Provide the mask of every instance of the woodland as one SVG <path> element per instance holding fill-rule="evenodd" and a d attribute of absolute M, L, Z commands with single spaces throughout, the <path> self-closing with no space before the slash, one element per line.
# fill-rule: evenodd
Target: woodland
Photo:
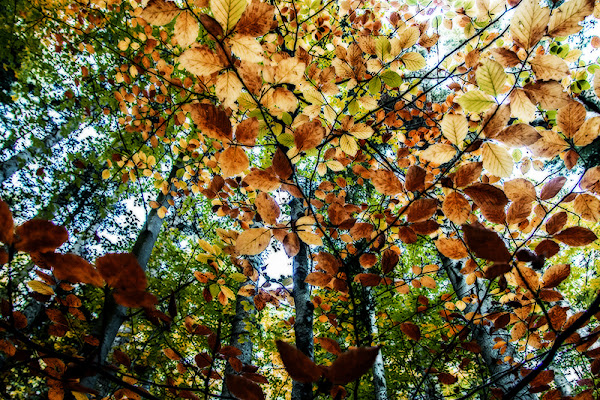
<path fill-rule="evenodd" d="M 292 399 L 421 399 L 584 400 L 600 398 L 600 125 L 600 0 L 3 0 L 0 27 L 0 396 L 7 399 Z"/>

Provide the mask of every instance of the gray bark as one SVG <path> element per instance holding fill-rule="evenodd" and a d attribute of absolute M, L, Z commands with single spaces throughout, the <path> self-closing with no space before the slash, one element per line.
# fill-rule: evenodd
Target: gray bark
<path fill-rule="evenodd" d="M 387 387 L 387 383 L 385 375 L 385 368 L 383 356 L 381 350 L 380 351 L 373 365 L 373 374 L 374 396 L 375 400 L 388 400 Z M 364 289 L 365 299 L 364 299 L 369 319 L 368 324 L 368 331 L 369 335 L 372 339 L 376 339 L 379 335 L 377 324 L 375 302 L 373 296 L 373 287 L 365 287 Z"/>
<path fill-rule="evenodd" d="M 562 396 L 571 396 L 573 388 L 572 387 L 571 383 L 566 377 L 560 369 L 554 369 L 555 376 L 554 378 L 554 382 L 556 385 L 557 389 L 561 392 Z"/>
<path fill-rule="evenodd" d="M 490 378 L 494 383 L 498 387 L 505 391 L 510 389 L 519 378 L 516 372 L 507 372 L 511 368 L 507 363 L 498 363 L 503 357 L 513 355 L 514 349 L 509 342 L 510 336 L 505 332 L 499 331 L 492 334 L 489 327 L 477 324 L 471 326 L 473 336 L 478 344 L 482 349 L 480 354 L 486 365 L 490 374 Z M 466 280 L 464 275 L 460 273 L 460 265 L 447 258 L 439 253 L 443 268 L 446 272 L 458 298 L 462 298 L 472 294 L 476 294 L 479 300 L 479 304 L 470 304 L 464 312 L 477 311 L 478 314 L 485 315 L 491 311 L 492 307 L 490 296 L 485 293 L 482 282 L 479 279 L 474 285 L 467 285 Z M 508 348 L 506 352 L 501 355 L 498 349 L 493 349 L 495 336 L 502 336 L 507 343 Z M 524 400 L 534 400 L 536 397 L 523 389 L 515 399 Z"/>
<path fill-rule="evenodd" d="M 296 313 L 294 326 L 296 342 L 296 347 L 311 359 L 314 359 L 313 324 L 313 315 L 314 307 L 310 299 L 310 285 L 305 282 L 305 280 L 310 271 L 309 258 L 307 245 L 301 242 L 299 253 L 293 258 L 293 295 Z M 294 381 L 292 388 L 292 400 L 309 400 L 313 398 L 313 385 L 309 383 L 302 383 Z M 304 215 L 304 208 L 301 199 L 294 198 L 290 203 L 292 220 L 295 220 Z"/>
<path fill-rule="evenodd" d="M 35 161 L 35 159 L 40 157 L 47 151 L 64 139 L 60 125 L 55 125 L 50 133 L 47 134 L 42 140 L 42 146 L 33 145 L 13 155 L 12 157 L 5 161 L 0 163 L 0 185 L 10 178 L 12 175 L 24 166 L 29 164 Z M 70 129 L 68 125 L 66 129 Z"/>
<path fill-rule="evenodd" d="M 113 347 L 113 344 L 121 326 L 125 321 L 127 317 L 126 308 L 116 303 L 112 295 L 106 294 L 105 303 L 102 314 L 101 324 L 97 332 L 101 342 L 97 356 L 93 358 L 97 363 L 101 365 L 105 364 L 108 354 Z M 163 220 L 158 216 L 157 207 L 149 212 L 145 223 L 132 249 L 131 253 L 136 257 L 139 264 L 145 272 L 153 249 L 163 224 Z M 92 388 L 98 385 L 98 375 L 87 377 L 82 380 L 82 384 Z M 164 196 L 161 192 L 156 200 L 161 206 L 170 207 L 168 200 L 172 197 L 168 194 Z M 168 179 L 169 183 L 174 178 L 177 170 L 180 166 L 177 162 L 173 166 Z M 102 382 L 101 386 L 105 386 Z"/>

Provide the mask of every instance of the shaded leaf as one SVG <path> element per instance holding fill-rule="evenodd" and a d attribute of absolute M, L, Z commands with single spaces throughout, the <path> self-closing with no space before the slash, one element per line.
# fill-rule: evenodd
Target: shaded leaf
<path fill-rule="evenodd" d="M 379 353 L 379 347 L 362 347 L 347 351 L 339 356 L 326 371 L 326 377 L 335 384 L 345 385 L 346 384 L 357 380 L 371 369 Z"/>
<path fill-rule="evenodd" d="M 548 268 L 544 273 L 542 277 L 543 283 L 544 281 L 543 288 L 552 288 L 556 287 L 570 275 L 571 270 L 569 264 L 555 264 Z"/>
<path fill-rule="evenodd" d="M 399 325 L 401 326 L 400 327 L 401 331 L 405 334 L 411 339 L 415 341 L 419 341 L 421 337 L 421 333 L 420 328 L 416 325 L 410 322 L 404 322 Z"/>
<path fill-rule="evenodd" d="M 587 228 L 581 227 L 572 227 L 564 230 L 554 235 L 554 239 L 573 247 L 584 246 L 589 244 L 595 241 L 597 237 L 594 232 Z"/>
<path fill-rule="evenodd" d="M 51 252 L 55 250 L 68 240 L 68 235 L 67 231 L 64 227 L 56 225 L 49 221 L 36 219 L 32 219 L 24 223 L 16 228 L 15 233 L 17 237 L 15 244 L 17 250 L 28 252 Z"/>
<path fill-rule="evenodd" d="M 230 393 L 238 399 L 243 400 L 264 400 L 265 398 L 264 394 L 261 387 L 256 383 L 249 379 L 241 375 L 227 374 L 225 377 L 225 383 Z"/>
<path fill-rule="evenodd" d="M 291 378 L 299 382 L 306 383 L 316 382 L 321 377 L 322 373 L 321 369 L 308 357 L 295 347 L 287 343 L 277 339 L 276 344 L 277 348 L 285 367 Z"/>
<path fill-rule="evenodd" d="M 477 257 L 491 261 L 504 262 L 510 261 L 511 255 L 503 241 L 496 232 L 487 229 L 481 226 L 471 225 L 463 225 L 462 227 L 464 234 L 465 240 L 469 248 L 474 252 Z"/>

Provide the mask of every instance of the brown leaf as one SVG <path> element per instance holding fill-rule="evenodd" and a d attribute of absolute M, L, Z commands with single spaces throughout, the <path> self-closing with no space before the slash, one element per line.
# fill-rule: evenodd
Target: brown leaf
<path fill-rule="evenodd" d="M 399 262 L 399 256 L 394 250 L 388 249 L 382 254 L 381 266 L 382 274 L 386 274 L 392 271 Z"/>
<path fill-rule="evenodd" d="M 245 145 L 250 146 L 254 145 L 258 136 L 259 128 L 259 123 L 257 117 L 254 117 L 246 119 L 237 125 L 235 133 L 236 139 L 239 143 Z"/>
<path fill-rule="evenodd" d="M 290 162 L 282 150 L 278 148 L 275 153 L 273 157 L 273 161 L 272 163 L 274 172 L 278 175 L 280 179 L 285 180 L 291 176 L 293 172 Z"/>
<path fill-rule="evenodd" d="M 342 354 L 341 349 L 338 343 L 334 340 L 330 338 L 322 337 L 318 337 L 320 338 L 316 338 L 316 340 L 324 349 L 330 353 L 335 355 L 338 356 Z"/>
<path fill-rule="evenodd" d="M 0 242 L 10 245 L 12 244 L 14 232 L 14 224 L 11 211 L 8 206 L 4 201 L 0 200 Z"/>
<path fill-rule="evenodd" d="M 517 54 L 510 50 L 505 48 L 497 48 L 490 50 L 495 60 L 497 61 L 505 67 L 514 67 L 522 63 Z"/>
<path fill-rule="evenodd" d="M 445 256 L 451 259 L 459 260 L 468 257 L 468 253 L 465 246 L 461 240 L 457 239 L 446 238 L 442 237 L 435 241 L 435 244 L 438 250 Z"/>
<path fill-rule="evenodd" d="M 326 377 L 335 384 L 343 385 L 357 380 L 371 369 L 379 353 L 379 347 L 362 347 L 347 351 L 339 356 L 326 371 Z"/>
<path fill-rule="evenodd" d="M 225 383 L 230 393 L 238 399 L 243 400 L 264 400 L 265 398 L 264 394 L 261 387 L 256 383 L 249 379 L 243 376 L 239 375 L 227 374 L 225 378 Z"/>
<path fill-rule="evenodd" d="M 304 151 L 312 149 L 317 147 L 321 142 L 325 136 L 325 130 L 321 124 L 320 120 L 313 120 L 312 122 L 308 122 L 301 125 L 294 131 L 294 142 L 298 151 Z"/>
<path fill-rule="evenodd" d="M 228 141 L 232 139 L 232 126 L 228 116 L 224 111 L 211 104 L 206 104 L 195 104 L 191 111 L 191 116 L 193 121 L 201 130 L 203 135 L 207 136 L 214 139 Z"/>
<path fill-rule="evenodd" d="M 522 147 L 531 145 L 540 139 L 542 137 L 537 130 L 527 124 L 516 124 L 507 127 L 493 138 L 511 147 Z"/>
<path fill-rule="evenodd" d="M 140 14 L 140 17 L 144 19 L 149 23 L 153 25 L 160 26 L 165 25 L 172 21 L 173 18 L 181 11 L 174 2 L 161 0 L 150 0 L 147 5 Z"/>
<path fill-rule="evenodd" d="M 297 234 L 294 232 L 287 233 L 282 242 L 284 247 L 284 250 L 287 256 L 291 258 L 295 256 L 299 253 L 301 244 Z"/>
<path fill-rule="evenodd" d="M 410 244 L 415 243 L 418 239 L 418 238 L 415 232 L 410 227 L 406 226 L 401 226 L 398 231 L 398 236 L 403 243 Z"/>
<path fill-rule="evenodd" d="M 336 257 L 331 254 L 323 252 L 320 252 L 315 258 L 316 263 L 317 261 L 316 269 L 320 269 L 325 271 L 331 275 L 336 275 L 341 265 L 339 261 Z"/>
<path fill-rule="evenodd" d="M 471 204 L 467 201 L 463 195 L 457 192 L 450 192 L 445 198 L 442 206 L 442 210 L 446 217 L 455 224 L 460 225 L 466 223 L 471 212 Z"/>
<path fill-rule="evenodd" d="M 456 173 L 454 177 L 455 187 L 460 188 L 465 187 L 480 178 L 483 167 L 483 162 L 471 162 L 460 166 Z"/>
<path fill-rule="evenodd" d="M 328 215 L 329 219 L 334 226 L 338 226 L 342 224 L 345 220 L 349 218 L 349 216 L 345 209 L 343 205 L 337 202 L 333 202 L 328 208 Z"/>
<path fill-rule="evenodd" d="M 596 223 L 600 221 L 600 201 L 595 195 L 584 193 L 577 195 L 577 196 L 573 204 L 573 208 L 576 214 L 582 218 L 591 222 Z"/>
<path fill-rule="evenodd" d="M 268 194 L 264 192 L 260 192 L 256 199 L 255 203 L 257 210 L 261 217 L 267 224 L 274 225 L 277 223 L 277 219 L 280 215 L 280 208 L 276 201 Z"/>
<path fill-rule="evenodd" d="M 542 108 L 547 110 L 554 109 L 558 109 L 567 105 L 572 100 L 568 94 L 564 91 L 562 86 L 559 82 L 553 81 L 546 82 L 541 82 L 531 83 L 525 86 L 524 89 L 526 93 L 534 98 L 536 102 L 540 104 Z"/>
<path fill-rule="evenodd" d="M 36 219 L 32 219 L 24 223 L 16 228 L 15 233 L 17 237 L 15 244 L 16 249 L 25 252 L 41 252 L 39 253 L 51 252 L 55 250 L 68 240 L 68 235 L 67 231 L 64 227 L 56 225 L 49 221 Z"/>
<path fill-rule="evenodd" d="M 564 177 L 560 176 L 552 179 L 545 184 L 540 194 L 540 200 L 548 200 L 552 198 L 558 194 L 566 182 L 568 180 Z"/>
<path fill-rule="evenodd" d="M 533 207 L 531 202 L 526 200 L 521 200 L 510 204 L 507 214 L 507 222 L 509 225 L 513 224 L 517 224 L 527 219 L 531 213 Z"/>
<path fill-rule="evenodd" d="M 515 279 L 518 285 L 522 287 L 530 290 L 535 292 L 539 289 L 540 285 L 539 277 L 537 272 L 530 268 L 525 266 L 516 266 L 514 273 Z"/>
<path fill-rule="evenodd" d="M 371 181 L 373 185 L 378 192 L 382 194 L 391 196 L 401 192 L 403 187 L 401 182 L 392 171 L 380 169 L 375 171 L 371 175 Z"/>
<path fill-rule="evenodd" d="M 421 333 L 420 328 L 416 325 L 410 322 L 404 322 L 400 324 L 400 330 L 405 334 L 411 339 L 415 341 L 419 341 L 421 337 Z"/>
<path fill-rule="evenodd" d="M 97 270 L 88 262 L 79 256 L 72 254 L 47 253 L 38 255 L 53 268 L 55 277 L 60 280 L 65 280 L 74 283 L 85 283 L 100 287 L 103 285 L 103 280 L 98 270 Z"/>
<path fill-rule="evenodd" d="M 381 281 L 381 277 L 380 276 L 376 274 L 366 273 L 360 273 L 355 276 L 354 281 L 360 283 L 364 286 L 370 287 L 379 285 Z"/>
<path fill-rule="evenodd" d="M 102 256 L 96 260 L 96 268 L 109 286 L 119 290 L 128 291 L 138 291 L 142 292 L 146 289 L 147 281 L 145 274 L 138 262 L 135 256 L 129 253 L 113 253 Z"/>
<path fill-rule="evenodd" d="M 589 191 L 593 193 L 600 194 L 600 167 L 596 166 L 587 170 L 580 182 L 580 187 L 584 190 Z"/>
<path fill-rule="evenodd" d="M 415 223 L 410 224 L 410 228 L 417 234 L 424 235 L 429 235 L 435 232 L 439 229 L 440 225 L 434 220 L 429 219 L 431 220 Z"/>
<path fill-rule="evenodd" d="M 354 240 L 366 239 L 370 239 L 373 231 L 373 225 L 369 223 L 355 223 L 350 230 L 350 234 Z"/>
<path fill-rule="evenodd" d="M 542 279 L 544 283 L 543 288 L 552 288 L 556 287 L 564 280 L 569 276 L 571 270 L 569 264 L 555 264 L 547 269 L 544 273 Z"/>
<path fill-rule="evenodd" d="M 544 239 L 538 244 L 535 249 L 536 254 L 544 257 L 549 258 L 555 255 L 559 252 L 560 246 L 555 242 L 548 239 Z"/>
<path fill-rule="evenodd" d="M 268 193 L 275 190 L 281 186 L 281 182 L 279 180 L 275 175 L 270 172 L 265 170 L 255 169 L 248 174 L 244 177 L 243 182 L 249 185 L 254 188 Z"/>
<path fill-rule="evenodd" d="M 509 264 L 503 263 L 494 263 L 492 266 L 488 267 L 485 271 L 485 278 L 489 280 L 492 280 L 499 276 L 504 274 L 510 271 L 512 268 Z"/>
<path fill-rule="evenodd" d="M 222 37 L 224 33 L 223 29 L 219 23 L 212 17 L 204 13 L 200 13 L 199 18 L 200 22 L 207 32 L 215 38 Z"/>
<path fill-rule="evenodd" d="M 508 203 L 508 199 L 502 190 L 490 184 L 476 183 L 464 189 L 464 191 L 481 209 L 503 207 Z"/>
<path fill-rule="evenodd" d="M 568 307 L 562 307 L 557 305 L 548 310 L 549 323 L 550 321 L 552 328 L 556 330 L 560 330 L 565 323 L 567 319 L 567 313 Z"/>
<path fill-rule="evenodd" d="M 240 35 L 256 37 L 262 36 L 269 32 L 274 18 L 274 13 L 275 7 L 266 3 L 257 1 L 253 1 L 247 6 L 238 23 L 236 26 L 237 31 Z"/>
<path fill-rule="evenodd" d="M 408 170 L 406 174 L 405 181 L 405 186 L 406 190 L 410 191 L 414 191 L 423 190 L 425 185 L 426 171 L 422 168 L 413 164 Z"/>
<path fill-rule="evenodd" d="M 595 241 L 597 237 L 594 232 L 587 228 L 581 227 L 572 227 L 564 230 L 554 235 L 554 239 L 573 247 L 584 246 L 589 244 Z"/>
<path fill-rule="evenodd" d="M 218 161 L 222 172 L 222 176 L 227 178 L 233 176 L 237 175 L 241 173 L 249 167 L 249 160 L 244 150 L 240 147 L 236 146 L 232 146 L 224 150 L 220 155 Z"/>
<path fill-rule="evenodd" d="M 326 287 L 331 281 L 333 278 L 333 276 L 329 274 L 320 272 L 313 272 L 308 274 L 305 280 L 305 282 L 314 286 L 322 287 Z"/>
<path fill-rule="evenodd" d="M 485 113 L 483 123 L 482 123 L 484 135 L 488 138 L 494 138 L 501 130 L 505 128 L 510 119 L 510 110 L 509 106 L 505 105 L 500 105 L 502 106 L 493 107 Z"/>
<path fill-rule="evenodd" d="M 572 101 L 558 110 L 556 118 L 558 126 L 567 138 L 572 138 L 579 129 L 585 120 L 586 115 L 587 113 L 585 107 L 580 103 L 576 101 Z"/>
<path fill-rule="evenodd" d="M 141 307 L 146 308 L 153 308 L 157 304 L 158 300 L 154 295 L 145 291 L 123 290 L 117 290 L 113 295 L 116 302 L 121 305 L 126 307 L 135 308 Z"/>
<path fill-rule="evenodd" d="M 481 226 L 471 225 L 462 225 L 465 240 L 470 249 L 474 252 L 477 257 L 491 261 L 502 262 L 507 262 L 511 260 L 511 255 L 503 241 L 496 232 L 487 229 Z"/>
<path fill-rule="evenodd" d="M 504 192 L 508 198 L 512 201 L 516 202 L 522 200 L 531 202 L 536 200 L 536 193 L 534 185 L 529 181 L 525 179 L 521 178 L 517 178 L 504 183 Z"/>
<path fill-rule="evenodd" d="M 563 228 L 567 221 L 568 216 L 566 212 L 562 211 L 555 214 L 546 222 L 546 232 L 551 235 L 552 235 L 558 232 Z"/>
<path fill-rule="evenodd" d="M 371 253 L 364 253 L 366 254 L 362 254 L 359 258 L 359 262 L 362 267 L 367 269 L 373 267 L 377 262 L 377 257 L 375 254 Z"/>
<path fill-rule="evenodd" d="M 286 370 L 288 372 L 292 379 L 302 383 L 310 383 L 318 381 L 322 374 L 321 369 L 307 356 L 295 347 L 283 341 L 277 340 L 276 345 Z"/>
<path fill-rule="evenodd" d="M 408 222 L 419 222 L 424 221 L 428 219 L 434 215 L 437 209 L 438 200 L 432 199 L 426 199 L 422 198 L 413 202 L 408 208 L 406 214 Z"/>
<path fill-rule="evenodd" d="M 450 385 L 455 383 L 459 380 L 458 379 L 457 377 L 451 374 L 443 372 L 442 372 L 438 374 L 438 379 L 442 384 L 446 385 Z"/>

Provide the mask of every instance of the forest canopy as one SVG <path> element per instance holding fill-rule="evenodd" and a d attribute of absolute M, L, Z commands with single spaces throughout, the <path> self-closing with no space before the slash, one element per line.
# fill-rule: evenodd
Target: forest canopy
<path fill-rule="evenodd" d="M 9 399 L 339 399 L 598 399 L 600 372 L 600 138 L 600 0 L 174 0 L 16 0 L 3 2 L 0 29 L 0 396 Z"/>

